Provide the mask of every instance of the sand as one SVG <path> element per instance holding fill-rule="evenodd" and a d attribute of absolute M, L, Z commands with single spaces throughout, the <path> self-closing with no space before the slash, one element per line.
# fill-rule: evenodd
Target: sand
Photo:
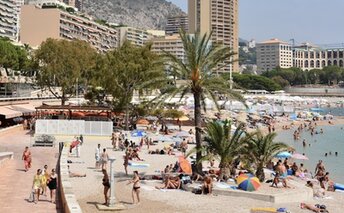
<path fill-rule="evenodd" d="M 275 204 L 252 199 L 219 195 L 210 196 L 204 195 L 196 195 L 189 192 L 178 190 L 157 190 L 153 187 L 161 184 L 160 182 L 146 181 L 142 181 L 141 196 L 142 200 L 139 205 L 132 205 L 131 194 L 132 185 L 127 185 L 128 181 L 130 177 L 125 176 L 123 166 L 123 152 L 119 151 L 112 151 L 110 137 L 84 137 L 84 143 L 81 149 L 81 158 L 69 158 L 73 161 L 85 162 L 83 163 L 72 163 L 70 167 L 72 172 L 83 173 L 87 174 L 87 178 L 72 178 L 73 189 L 83 211 L 84 212 L 96 212 L 95 203 L 104 203 L 102 180 L 102 173 L 98 170 L 94 170 L 95 162 L 94 155 L 97 144 L 100 143 L 102 148 L 106 147 L 110 156 L 114 156 L 116 160 L 114 164 L 115 172 L 116 184 L 115 188 L 117 200 L 125 204 L 127 208 L 126 212 L 210 212 L 227 212 L 244 213 L 248 212 L 251 207 L 284 207 L 293 212 L 308 212 L 299 208 L 299 202 L 290 203 L 286 202 L 282 204 Z M 139 169 L 128 167 L 129 175 L 135 170 L 140 171 L 140 175 L 151 174 L 159 174 L 167 164 L 171 164 L 178 160 L 176 156 L 160 155 L 149 155 L 146 146 L 140 153 L 140 157 L 144 159 L 144 163 L 149 163 L 151 167 Z M 332 199 L 311 200 L 306 202 L 313 204 L 318 203 L 327 205 L 330 212 L 340 212 L 344 205 L 344 193 L 334 192 L 328 192 L 327 194 Z M 265 185 L 258 191 L 270 193 L 282 193 L 286 190 L 294 190 L 297 194 L 297 189 L 272 188 Z M 58 141 L 71 141 L 72 137 L 58 137 Z M 279 126 L 286 125 L 281 121 L 276 129 L 279 131 Z M 327 122 L 318 122 L 318 125 L 325 125 Z M 344 120 L 336 120 L 335 123 L 339 122 L 344 123 Z M 160 143 L 157 147 L 163 147 L 165 144 Z M 152 146 L 150 150 L 155 150 L 157 146 Z"/>

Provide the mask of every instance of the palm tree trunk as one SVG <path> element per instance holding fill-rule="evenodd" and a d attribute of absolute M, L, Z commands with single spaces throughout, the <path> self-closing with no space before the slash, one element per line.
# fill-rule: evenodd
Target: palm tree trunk
<path fill-rule="evenodd" d="M 258 166 L 256 173 L 257 178 L 261 181 L 259 182 L 264 182 L 265 178 L 264 170 L 262 166 Z"/>
<path fill-rule="evenodd" d="M 125 110 L 125 130 L 128 131 L 129 129 L 129 103 L 126 103 Z"/>
<path fill-rule="evenodd" d="M 62 90 L 61 103 L 61 105 L 64 106 L 65 104 L 66 99 L 65 94 Z"/>
<path fill-rule="evenodd" d="M 202 164 L 201 160 L 202 156 L 201 149 L 201 142 L 202 144 L 201 137 L 201 126 L 202 122 L 201 117 L 201 94 L 197 92 L 195 92 L 194 95 L 194 106 L 195 128 L 196 150 L 197 150 L 196 155 L 196 169 L 198 174 L 203 174 L 202 169 Z"/>
<path fill-rule="evenodd" d="M 221 161 L 219 165 L 220 171 L 219 181 L 220 180 L 227 180 L 230 176 L 230 163 L 227 163 L 229 162 L 223 160 L 222 158 Z"/>

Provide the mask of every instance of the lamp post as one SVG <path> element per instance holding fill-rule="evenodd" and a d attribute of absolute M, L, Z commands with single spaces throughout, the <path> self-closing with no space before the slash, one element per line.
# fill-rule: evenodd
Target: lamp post
<path fill-rule="evenodd" d="M 229 84 L 230 88 L 231 91 L 233 88 L 233 80 L 232 73 L 232 69 L 230 69 L 230 78 L 229 82 L 230 86 Z M 232 110 L 232 99 L 230 99 L 230 110 Z"/>
<path fill-rule="evenodd" d="M 115 189 L 114 172 L 114 167 L 113 162 L 114 164 L 115 158 L 113 157 L 109 157 L 110 165 L 110 195 L 108 203 L 109 203 L 109 207 L 114 207 L 115 205 L 116 200 L 115 197 Z"/>

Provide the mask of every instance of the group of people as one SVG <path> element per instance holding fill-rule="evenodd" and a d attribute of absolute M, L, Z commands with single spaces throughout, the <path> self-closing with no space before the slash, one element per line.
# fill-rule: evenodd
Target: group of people
<path fill-rule="evenodd" d="M 39 200 L 40 195 L 48 196 L 47 195 L 47 188 L 49 188 L 50 192 L 50 196 L 51 202 L 55 203 L 55 195 L 57 187 L 57 176 L 56 172 L 54 168 L 49 173 L 48 169 L 48 165 L 44 165 L 43 169 L 38 169 L 33 179 L 32 189 L 33 197 L 32 201 L 36 204 Z M 26 172 L 30 170 L 32 162 L 32 158 L 31 153 L 28 147 L 25 147 L 25 148 L 22 155 L 22 159 L 24 162 L 25 173 Z"/>
<path fill-rule="evenodd" d="M 50 192 L 50 201 L 55 204 L 55 196 L 58 183 L 57 181 L 58 177 L 54 168 L 52 169 L 50 173 L 49 173 L 47 164 L 45 165 L 43 169 L 38 169 L 35 175 L 34 175 L 32 187 L 34 195 L 33 197 L 33 201 L 36 205 L 39 200 L 41 194 L 42 195 L 47 196 L 47 188 L 49 188 Z"/>

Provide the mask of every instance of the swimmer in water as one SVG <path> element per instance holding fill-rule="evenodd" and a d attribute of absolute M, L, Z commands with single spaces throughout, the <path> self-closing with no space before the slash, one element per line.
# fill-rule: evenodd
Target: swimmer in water
<path fill-rule="evenodd" d="M 338 152 L 335 152 L 335 156 L 338 156 Z"/>
<path fill-rule="evenodd" d="M 332 152 L 330 150 L 329 155 L 332 155 Z"/>
<path fill-rule="evenodd" d="M 329 154 L 325 153 L 325 157 L 327 157 L 327 155 Z"/>

